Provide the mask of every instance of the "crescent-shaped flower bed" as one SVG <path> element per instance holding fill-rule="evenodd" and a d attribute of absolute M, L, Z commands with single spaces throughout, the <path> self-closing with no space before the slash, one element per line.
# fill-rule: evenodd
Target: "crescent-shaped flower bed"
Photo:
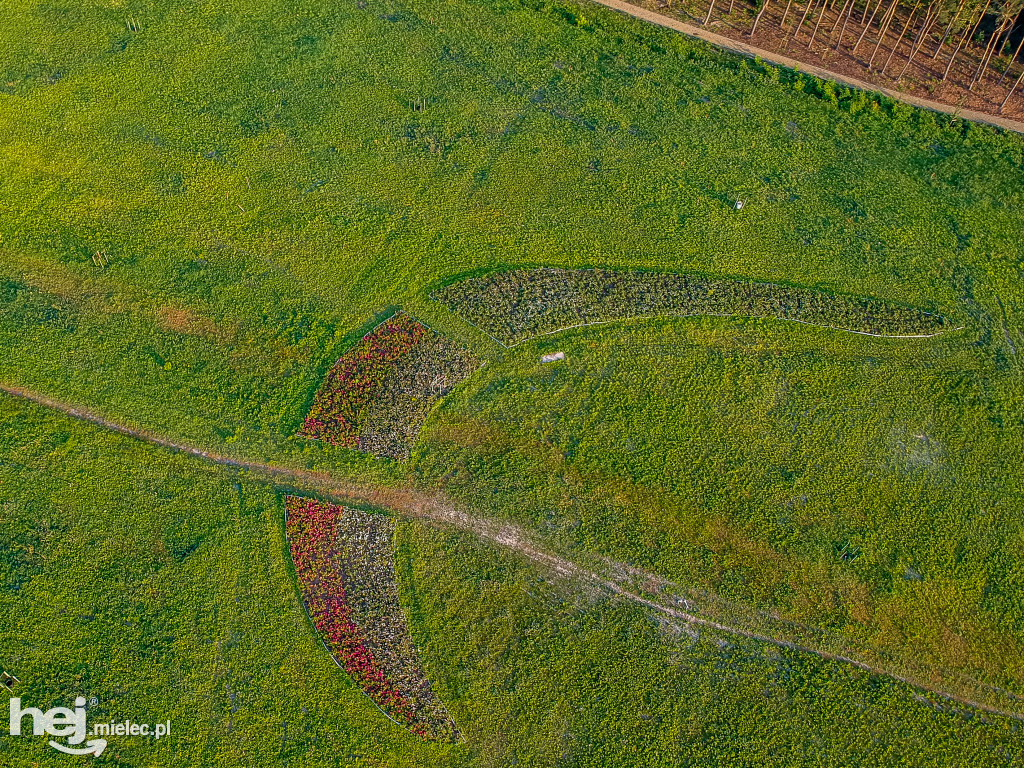
<path fill-rule="evenodd" d="M 433 404 L 477 368 L 480 361 L 468 351 L 402 313 L 398 313 L 367 334 L 333 366 L 315 397 L 312 407 L 299 434 L 304 437 L 322 440 L 333 445 L 358 449 L 376 456 L 406 459 Z"/>
<path fill-rule="evenodd" d="M 508 347 L 531 337 L 567 328 L 635 317 L 710 315 L 772 317 L 878 336 L 932 336 L 949 328 L 941 316 L 879 300 L 829 294 L 805 288 L 681 274 L 595 269 L 564 270 L 552 267 L 494 273 L 454 283 L 435 290 L 434 298 Z"/>
<path fill-rule="evenodd" d="M 306 610 L 326 646 L 336 660 L 385 714 L 425 739 L 456 741 L 460 736 L 456 726 L 431 687 L 421 666 L 399 602 L 393 555 L 394 519 L 291 495 L 286 498 L 286 529 L 290 550 Z"/>

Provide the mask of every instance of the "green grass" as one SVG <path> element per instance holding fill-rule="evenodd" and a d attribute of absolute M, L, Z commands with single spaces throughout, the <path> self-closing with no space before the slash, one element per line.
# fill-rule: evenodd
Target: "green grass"
<path fill-rule="evenodd" d="M 696 640 L 681 628 L 659 623 L 645 610 L 559 580 L 473 538 L 408 522 L 399 524 L 396 562 L 402 599 L 428 675 L 467 738 L 460 746 L 431 745 L 387 720 L 330 659 L 302 611 L 283 538 L 281 493 L 248 477 L 109 433 L 0 397 L 0 519 L 5 556 L 0 605 L 1 663 L 23 681 L 18 691 L 28 705 L 56 706 L 79 694 L 98 699 L 89 720 L 172 721 L 172 736 L 159 742 L 115 737 L 97 766 L 344 766 L 486 765 L 671 766 L 1020 765 L 1020 723 L 976 714 L 922 696 L 906 686 L 809 655 L 708 633 Z M 5 766 L 72 765 L 38 739 L 4 736 Z"/>
<path fill-rule="evenodd" d="M 0 378 L 206 448 L 385 483 L 442 487 L 480 513 L 515 518 L 569 553 L 611 555 L 741 601 L 1024 693 L 1021 538 L 1024 389 L 1021 376 L 1024 147 L 1021 138 L 854 94 L 754 64 L 601 9 L 562 3 L 467 0 L 456 3 L 154 3 L 143 8 L 14 0 L 0 30 Z M 921 342 L 870 339 L 765 320 L 655 320 L 585 329 L 502 349 L 428 297 L 432 289 L 457 276 L 528 266 L 652 269 L 775 282 L 917 307 L 963 323 L 964 330 Z M 486 358 L 486 365 L 434 412 L 410 464 L 383 461 L 293 438 L 320 382 L 341 352 L 398 306 Z M 255 525 L 243 521 L 206 568 L 180 572 L 174 593 L 210 600 L 276 551 L 269 529 L 278 514 L 268 490 Z M 164 605 L 133 630 L 138 643 L 158 642 L 164 621 L 194 667 L 175 707 L 211 706 L 214 651 L 192 639 L 193 604 Z M 497 719 L 473 729 L 467 755 L 556 755 L 558 746 L 540 747 L 525 724 L 503 743 Z M 177 478 L 161 492 L 188 524 L 216 531 L 231 505 L 202 501 L 192 480 Z M 33 498 L 55 482 L 35 469 L 1 489 L 22 504 L 18 526 L 68 519 Z M 68 562 L 10 555 L 24 583 L 70 590 L 73 579 L 52 572 L 93 562 L 78 548 Z M 60 465 L 91 477 L 89 489 L 147 467 L 126 456 L 92 473 L 74 451 Z M 109 595 L 135 605 L 126 553 L 111 549 Z M 293 616 L 296 596 L 279 584 L 259 597 L 268 614 Z M 379 734 L 346 708 L 321 733 Z M 69 429 L 47 420 L 24 429 L 43 451 Z M 773 731 L 778 744 L 808 743 L 817 732 L 790 710 L 793 733 Z M 205 603 L 205 633 L 222 632 L 234 602 Z M 770 747 L 712 742 L 706 755 L 761 755 Z M 251 637 L 243 659 L 273 664 L 271 640 Z M 950 741 L 922 736 L 930 754 L 960 760 Z M 653 675 L 665 675 L 660 641 L 645 641 Z M 388 742 L 381 759 L 432 761 Z M 31 535 L 72 543 L 77 530 L 43 529 Z M 882 698 L 877 717 L 904 717 L 904 706 Z M 849 744 L 849 755 L 864 755 L 835 728 L 820 744 Z M 540 353 L 564 349 L 566 363 L 540 367 Z M 594 707 L 614 718 L 625 701 L 607 699 Z M 272 710 L 276 693 L 263 684 L 253 693 Z M 293 664 L 315 662 L 281 638 Z M 70 669 L 53 677 L 52 696 L 65 691 Z M 522 718 L 554 711 L 529 699 Z M 48 615 L 41 608 L 19 625 L 24 633 Z M 421 631 L 437 621 L 433 608 L 419 618 Z M 906 746 L 906 761 L 925 760 L 917 747 Z M 126 659 L 117 685 L 138 665 Z"/>
<path fill-rule="evenodd" d="M 1010 403 L 1021 403 L 1009 381 L 1000 388 L 978 371 L 977 352 L 964 350 L 962 340 L 928 341 L 925 345 L 839 336 L 821 329 L 787 329 L 784 324 L 680 320 L 637 323 L 602 332 L 577 332 L 522 345 L 488 368 L 478 390 L 466 393 L 434 422 L 416 464 L 424 479 L 447 476 L 446 486 L 471 507 L 494 509 L 544 530 L 567 551 L 598 551 L 741 601 L 780 609 L 783 614 L 947 668 L 964 669 L 1019 691 L 1022 602 L 1016 583 L 1023 530 L 1016 511 L 1021 485 L 1003 469 L 1024 462 Z M 540 354 L 558 349 L 567 353 L 565 363 L 541 365 Z M 827 355 L 819 348 L 826 335 L 831 348 Z"/>
<path fill-rule="evenodd" d="M 77 694 L 100 699 L 88 717 L 93 720 L 172 721 L 172 736 L 157 742 L 141 739 L 116 739 L 96 764 L 118 766 L 339 765 L 435 765 L 442 760 L 461 765 L 460 755 L 433 748 L 386 720 L 325 652 L 302 611 L 283 539 L 283 502 L 275 491 L 233 473 L 100 432 L 4 398 L 0 405 L 0 510 L 4 547 L 4 588 L 0 595 L 2 665 L 20 671 L 18 693 L 29 706 L 66 706 Z M 40 738 L 13 739 L 4 732 L 4 763 L 11 766 L 72 765 L 82 758 L 63 758 Z"/>

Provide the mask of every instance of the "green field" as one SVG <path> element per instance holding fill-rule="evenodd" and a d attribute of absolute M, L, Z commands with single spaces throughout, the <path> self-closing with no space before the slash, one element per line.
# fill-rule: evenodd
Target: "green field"
<path fill-rule="evenodd" d="M 1024 376 L 1024 140 L 774 69 L 585 4 L 475 0 L 438 4 L 409 2 L 45 3 L 11 0 L 0 23 L 0 380 L 164 437 L 237 458 L 329 472 L 339 480 L 444 493 L 475 516 L 516 522 L 551 551 L 585 563 L 608 557 L 714 596 L 825 631 L 953 694 L 1002 705 L 1024 695 Z M 425 743 L 388 722 L 325 654 L 303 613 L 283 538 L 283 493 L 263 479 L 169 453 L 0 396 L 0 661 L 39 705 L 95 694 L 105 715 L 180 722 L 166 742 L 117 741 L 96 765 L 751 765 L 1024 765 L 1023 725 L 815 655 L 708 631 L 696 639 L 647 609 L 560 577 L 471 535 L 405 520 L 396 534 L 401 594 L 426 670 L 466 739 L 455 747 Z M 507 350 L 430 296 L 456 279 L 527 267 L 646 270 L 786 285 L 926 310 L 957 328 L 930 339 L 875 339 L 769 318 L 640 318 L 537 337 Z M 434 408 L 409 461 L 389 461 L 295 437 L 325 375 L 346 349 L 398 308 L 471 350 L 485 365 Z M 1 734 L 4 765 L 64 765 L 46 743 Z M 559 350 L 566 361 L 541 365 L 539 356 Z"/>
<path fill-rule="evenodd" d="M 1023 757 L 1019 722 L 976 714 L 892 681 L 813 656 L 707 632 L 697 641 L 678 627 L 654 621 L 647 611 L 565 582 L 465 535 L 407 522 L 398 529 L 398 566 L 402 595 L 426 668 L 466 737 L 459 746 L 429 744 L 386 719 L 323 652 L 298 602 L 283 535 L 283 495 L 253 478 L 176 455 L 5 399 L 0 402 L 0 487 L 4 488 L 0 609 L 4 664 L 18 669 L 21 697 L 48 708 L 79 694 L 99 699 L 89 719 L 172 721 L 172 736 L 160 741 L 120 739 L 95 764 L 117 766 L 643 765 L 674 766 L 1019 765 Z M 79 765 L 82 758 L 61 759 L 40 739 L 9 740 L 5 733 L 4 766 Z"/>

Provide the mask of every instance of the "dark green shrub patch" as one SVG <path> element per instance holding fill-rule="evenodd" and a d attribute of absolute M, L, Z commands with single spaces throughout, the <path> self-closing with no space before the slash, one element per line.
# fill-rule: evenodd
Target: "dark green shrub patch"
<path fill-rule="evenodd" d="M 355 448 L 379 457 L 406 458 L 431 407 L 457 383 L 468 376 L 478 365 L 478 360 L 470 353 L 400 312 L 375 328 L 334 365 L 317 395 L 301 431 L 302 436 L 321 439 L 334 445 Z"/>
<path fill-rule="evenodd" d="M 937 334 L 949 327 L 943 317 L 879 300 L 828 294 L 805 288 L 680 274 L 589 269 L 573 270 L 543 268 L 495 273 L 451 284 L 434 292 L 433 297 L 507 346 L 531 337 L 572 327 L 635 317 L 705 315 L 772 317 L 878 336 L 928 336 Z"/>
<path fill-rule="evenodd" d="M 458 346 L 439 334 L 429 330 L 407 354 L 396 360 L 380 391 L 368 406 L 358 438 L 358 446 L 360 450 L 373 455 L 401 459 L 408 458 L 411 446 L 415 443 L 421 427 L 435 403 L 480 365 L 480 361 L 466 349 Z"/>
<path fill-rule="evenodd" d="M 387 517 L 293 496 L 286 499 L 288 513 L 287 528 L 291 554 L 307 610 L 329 651 L 384 713 L 426 739 L 458 740 L 459 734 L 442 703 L 436 698 L 422 669 L 398 599 L 393 552 L 394 519 Z"/>

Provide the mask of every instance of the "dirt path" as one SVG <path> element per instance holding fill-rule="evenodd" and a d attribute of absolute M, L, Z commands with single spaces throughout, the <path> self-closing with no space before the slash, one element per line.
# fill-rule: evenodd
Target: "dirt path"
<path fill-rule="evenodd" d="M 390 488 L 342 481 L 327 473 L 290 468 L 224 456 L 118 423 L 96 413 L 21 388 L 0 384 L 0 391 L 146 443 L 252 473 L 263 478 L 317 494 L 337 502 L 361 503 L 386 509 L 407 517 L 451 526 L 514 551 L 562 578 L 582 583 L 632 601 L 693 632 L 695 628 L 702 628 L 816 655 L 855 666 L 870 673 L 890 677 L 959 704 L 1001 716 L 1024 720 L 1020 697 L 968 677 L 924 665 L 877 661 L 871 648 L 851 649 L 846 639 L 771 614 L 730 603 L 709 594 L 694 592 L 643 569 L 604 559 L 597 569 L 585 567 L 544 550 L 527 532 L 513 524 L 472 516 L 443 495 L 404 488 Z M 967 697 L 950 689 L 976 691 L 978 698 Z M 979 699 L 998 701 L 999 706 Z"/>
<path fill-rule="evenodd" d="M 964 119 L 987 124 L 1024 134 L 1024 122 L 973 110 L 965 109 L 908 94 L 815 66 L 711 32 L 704 28 L 619 0 L 589 0 L 595 3 L 650 23 L 675 30 L 691 37 L 700 39 L 735 53 L 752 58 L 756 56 L 770 63 L 807 73 L 819 78 L 829 80 L 870 92 L 882 93 L 888 97 L 921 108 L 957 116 Z"/>

